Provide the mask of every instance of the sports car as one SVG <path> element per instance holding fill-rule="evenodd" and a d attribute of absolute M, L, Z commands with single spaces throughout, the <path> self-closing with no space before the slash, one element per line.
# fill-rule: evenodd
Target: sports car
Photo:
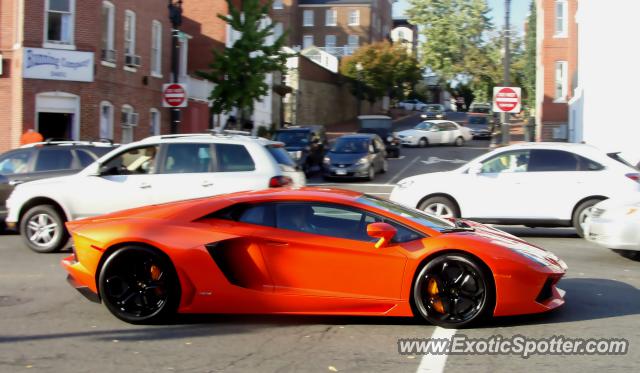
<path fill-rule="evenodd" d="M 131 323 L 155 323 L 165 321 L 176 314 L 207 313 L 415 316 L 435 325 L 454 328 L 464 327 L 490 317 L 545 312 L 564 304 L 563 292 L 555 286 L 567 269 L 564 262 L 551 253 L 494 228 L 459 219 L 444 219 L 376 197 L 352 191 L 316 188 L 287 189 L 245 192 L 138 208 L 66 223 L 74 241 L 73 254 L 62 261 L 70 283 L 89 299 L 104 303 L 114 316 Z"/>

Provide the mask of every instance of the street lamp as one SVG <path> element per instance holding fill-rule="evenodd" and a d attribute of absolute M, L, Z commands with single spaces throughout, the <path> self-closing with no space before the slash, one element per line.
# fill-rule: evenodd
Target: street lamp
<path fill-rule="evenodd" d="M 179 73 L 179 46 L 180 32 L 179 28 L 182 23 L 182 0 L 168 0 L 168 10 L 169 16 L 172 26 L 172 46 L 171 83 L 178 83 L 179 81 L 178 77 Z M 173 134 L 177 133 L 181 118 L 181 110 L 178 108 L 170 108 L 171 124 L 170 132 Z"/>
<path fill-rule="evenodd" d="M 362 75 L 363 67 L 362 63 L 358 62 L 355 67 L 357 72 L 357 96 L 358 102 L 357 111 L 358 117 L 361 113 L 362 91 Z"/>

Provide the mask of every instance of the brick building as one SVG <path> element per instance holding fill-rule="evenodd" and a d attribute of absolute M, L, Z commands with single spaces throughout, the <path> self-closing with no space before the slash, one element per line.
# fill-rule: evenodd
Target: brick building
<path fill-rule="evenodd" d="M 169 131 L 169 116 L 167 110 L 161 107 L 161 87 L 170 77 L 171 30 L 165 0 L 136 1 L 132 0 L 105 1 L 99 0 L 0 0 L 0 52 L 3 56 L 5 69 L 0 77 L 0 89 L 5 93 L 0 100 L 0 105 L 9 109 L 0 114 L 0 151 L 16 146 L 21 133 L 32 128 L 49 138 L 91 139 L 110 138 L 117 142 L 128 142 L 153 134 Z"/>
<path fill-rule="evenodd" d="M 276 0 L 273 4 L 272 17 L 276 25 L 276 33 L 288 30 L 288 45 L 294 47 L 299 46 L 302 50 L 311 46 L 316 46 L 338 57 L 352 54 L 360 45 L 380 41 L 388 38 L 392 26 L 391 7 L 393 0 Z"/>
<path fill-rule="evenodd" d="M 577 0 L 536 0 L 537 10 L 537 24 L 536 28 L 537 38 L 536 116 L 536 137 L 538 141 L 565 141 L 569 138 L 568 129 L 568 102 L 573 97 L 577 79 L 578 35 L 575 17 L 577 9 Z"/>

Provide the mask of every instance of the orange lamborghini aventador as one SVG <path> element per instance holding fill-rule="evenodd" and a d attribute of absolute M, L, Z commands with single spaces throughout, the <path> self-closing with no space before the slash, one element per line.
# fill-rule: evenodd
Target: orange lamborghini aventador
<path fill-rule="evenodd" d="M 567 269 L 566 265 L 553 254 L 494 228 L 464 220 L 445 220 L 382 199 L 351 191 L 311 188 L 302 188 L 239 193 L 139 208 L 66 223 L 74 242 L 74 254 L 62 261 L 71 284 L 90 299 L 103 302 L 116 317 L 131 323 L 158 322 L 178 313 L 235 313 L 416 316 L 442 327 L 462 327 L 489 317 L 544 312 L 564 304 L 563 292 L 555 286 Z"/>

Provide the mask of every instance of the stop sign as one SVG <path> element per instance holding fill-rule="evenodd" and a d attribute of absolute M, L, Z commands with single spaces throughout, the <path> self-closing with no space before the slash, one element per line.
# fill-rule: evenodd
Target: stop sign
<path fill-rule="evenodd" d="M 493 108 L 493 112 L 499 112 L 516 113 L 520 112 L 521 108 L 521 88 L 517 87 L 494 87 Z"/>
<path fill-rule="evenodd" d="M 188 102 L 187 98 L 186 87 L 184 84 L 176 83 L 172 83 L 168 84 L 164 84 L 163 87 L 162 97 L 163 101 L 163 107 L 177 108 L 182 107 L 186 107 Z"/>

